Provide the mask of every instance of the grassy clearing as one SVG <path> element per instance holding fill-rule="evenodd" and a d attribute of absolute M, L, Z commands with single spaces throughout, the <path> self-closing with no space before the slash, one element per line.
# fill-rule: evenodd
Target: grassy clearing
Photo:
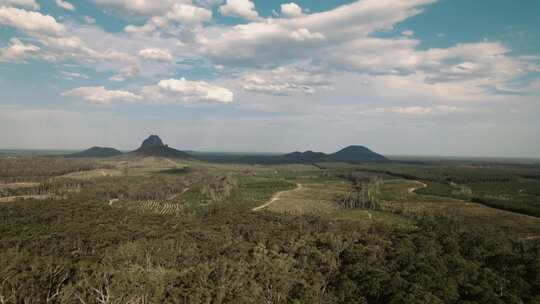
<path fill-rule="evenodd" d="M 23 200 L 45 200 L 50 198 L 50 195 L 25 195 L 23 196 L 17 196 L 1 197 L 0 199 L 0 203 L 8 203 L 15 202 Z"/>
<path fill-rule="evenodd" d="M 84 171 L 71 173 L 60 176 L 57 178 L 79 179 L 91 179 L 103 177 L 112 177 L 121 176 L 123 175 L 122 171 L 114 169 L 96 169 L 94 170 Z"/>
<path fill-rule="evenodd" d="M 505 230 L 513 234 L 524 236 L 540 235 L 540 219 L 529 216 L 497 209 L 482 205 L 477 203 L 445 197 L 426 195 L 420 195 L 408 193 L 408 190 L 415 185 L 415 181 L 401 180 L 393 180 L 384 184 L 383 193 L 385 202 L 384 209 L 393 213 L 411 218 L 428 217 L 438 216 L 442 215 L 465 220 L 467 223 L 485 227 L 497 227 Z"/>
<path fill-rule="evenodd" d="M 326 183 L 309 183 L 301 184 L 302 186 L 299 190 L 284 192 L 277 201 L 270 205 L 266 208 L 270 211 L 295 215 L 312 214 L 318 214 L 316 215 L 327 214 L 333 212 L 338 208 L 335 202 L 335 196 L 339 193 L 345 190 L 344 185 L 338 182 L 328 182 Z"/>

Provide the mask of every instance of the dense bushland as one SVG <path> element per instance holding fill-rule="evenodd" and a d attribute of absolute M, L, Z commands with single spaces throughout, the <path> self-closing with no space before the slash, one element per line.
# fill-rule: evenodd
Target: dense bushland
<path fill-rule="evenodd" d="M 503 210 L 515 212 L 533 216 L 540 217 L 540 182 L 530 177 L 534 177 L 540 169 L 536 166 L 525 167 L 520 165 L 495 165 L 483 167 L 456 165 L 427 164 L 419 165 L 387 164 L 379 164 L 375 165 L 364 165 L 357 169 L 362 171 L 388 175 L 405 179 L 423 181 L 429 186 L 415 192 L 419 194 L 440 196 L 472 201 Z"/>
<path fill-rule="evenodd" d="M 62 175 L 73 172 L 77 172 L 91 170 L 99 168 L 107 168 L 108 166 L 86 159 L 68 159 L 56 156 L 51 156 L 47 157 L 12 157 L 8 158 L 0 157 L 0 183 L 28 182 L 33 181 L 41 182 L 46 180 L 51 177 Z"/>
<path fill-rule="evenodd" d="M 458 221 L 441 217 L 420 219 L 415 229 L 394 228 L 384 225 L 375 225 L 368 228 L 351 222 L 326 220 L 309 216 L 295 217 L 247 211 L 232 202 L 219 204 L 200 213 L 171 216 L 132 212 L 128 209 L 112 207 L 84 196 L 66 200 L 5 204 L 0 207 L 0 294 L 4 303 L 537 303 L 540 299 L 540 242 L 533 240 L 515 240 L 496 230 L 475 229 Z M 257 191 L 268 188 L 268 184 L 258 183 Z M 243 194 L 255 189 L 245 188 Z M 240 198 L 237 192 L 231 196 Z"/>

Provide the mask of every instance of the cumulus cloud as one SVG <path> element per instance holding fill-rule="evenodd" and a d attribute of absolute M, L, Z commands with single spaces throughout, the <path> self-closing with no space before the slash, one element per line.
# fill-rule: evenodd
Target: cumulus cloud
<path fill-rule="evenodd" d="M 137 1 L 129 0 L 94 0 L 92 1 L 98 5 L 114 8 L 130 14 L 145 16 L 150 16 L 155 15 L 162 14 L 170 7 L 171 3 L 176 2 L 172 0 L 154 1 L 156 0 L 135 0 Z M 176 1 L 179 2 L 186 2 L 184 1 Z"/>
<path fill-rule="evenodd" d="M 24 32 L 29 36 L 28 39 L 32 41 L 32 46 L 28 45 L 24 46 L 19 43 L 15 43 L 12 48 L 3 50 L 4 54 L 4 59 L 17 57 L 22 57 L 23 52 L 30 56 L 53 62 L 58 62 L 66 60 L 75 60 L 90 67 L 97 68 L 107 65 L 111 68 L 121 68 L 134 59 L 133 59 L 136 54 L 132 55 L 114 50 L 122 46 L 118 44 L 102 44 L 104 38 L 115 36 L 115 40 L 119 38 L 116 35 L 107 33 L 101 30 L 100 35 L 92 36 L 86 35 L 93 32 L 96 27 L 82 27 L 79 25 L 70 24 L 67 26 L 57 22 L 54 17 L 37 12 L 11 7 L 0 7 L 0 25 L 5 25 L 16 28 Z M 92 42 L 96 47 L 90 46 L 87 41 Z"/>
<path fill-rule="evenodd" d="M 219 8 L 219 12 L 224 16 L 234 17 L 238 17 L 243 18 L 247 20 L 257 20 L 259 17 L 258 13 L 255 9 L 255 4 L 250 0 L 227 0 L 226 4 Z"/>
<path fill-rule="evenodd" d="M 102 86 L 92 87 L 81 87 L 62 93 L 63 96 L 78 97 L 94 104 L 111 104 L 115 102 L 135 102 L 151 104 L 164 104 L 185 103 L 202 102 L 231 103 L 234 98 L 234 94 L 228 89 L 202 81 L 189 81 L 184 78 L 179 79 L 166 79 L 162 80 L 156 85 L 145 86 L 138 92 L 123 90 L 109 90 Z"/>
<path fill-rule="evenodd" d="M 234 94 L 226 88 L 210 84 L 203 81 L 189 81 L 184 78 L 179 79 L 168 79 L 162 80 L 156 85 L 143 87 L 142 94 L 148 99 L 152 99 L 167 103 L 184 102 L 205 102 L 230 103 L 234 100 Z"/>
<path fill-rule="evenodd" d="M 76 59 L 89 62 L 96 60 L 125 60 L 127 56 L 118 52 L 112 51 L 97 51 L 87 45 L 87 43 L 79 37 L 74 35 L 62 36 L 45 36 L 41 35 L 36 37 L 43 46 L 47 47 L 47 51 L 43 55 L 44 58 L 50 61 L 59 61 L 69 59 Z"/>
<path fill-rule="evenodd" d="M 64 79 L 70 80 L 83 79 L 88 79 L 91 78 L 87 75 L 80 73 L 75 72 L 61 71 L 60 73 Z"/>
<path fill-rule="evenodd" d="M 212 17 L 212 11 L 206 8 L 195 6 L 190 3 L 177 3 L 172 5 L 162 14 L 153 16 L 147 19 L 146 23 L 140 26 L 136 25 L 129 25 L 124 28 L 125 32 L 133 34 L 145 35 L 150 34 L 169 34 L 175 36 L 181 35 L 181 33 L 191 33 L 192 30 L 201 26 L 201 24 L 211 21 Z"/>
<path fill-rule="evenodd" d="M 83 99 L 91 103 L 96 104 L 109 104 L 115 101 L 128 101 L 141 100 L 142 97 L 131 92 L 120 90 L 108 90 L 102 86 L 97 87 L 81 87 L 62 93 L 63 96 L 78 97 Z"/>
<path fill-rule="evenodd" d="M 421 12 L 421 6 L 432 3 L 436 0 L 417 0 L 403 1 L 387 0 L 383 1 L 373 0 L 366 0 L 356 2 L 323 12 L 300 16 L 296 18 L 286 19 L 264 19 L 256 22 L 206 31 L 199 34 L 205 39 L 198 39 L 205 42 L 201 48 L 203 52 L 218 64 L 227 65 L 267 65 L 269 61 L 276 65 L 283 64 L 283 61 L 302 60 L 309 58 L 332 64 L 326 58 L 335 53 L 339 53 L 335 58 L 339 58 L 352 51 L 360 57 L 366 54 L 359 54 L 355 49 L 356 45 L 361 45 L 368 39 L 373 32 L 390 29 L 397 23 Z M 346 61 L 341 64 L 346 65 Z"/>
<path fill-rule="evenodd" d="M 296 30 L 291 33 L 291 38 L 292 36 L 293 40 L 299 41 L 320 40 L 324 40 L 325 36 L 322 34 L 317 32 L 315 33 L 310 32 L 308 29 L 304 28 L 299 28 L 301 29 Z"/>
<path fill-rule="evenodd" d="M 66 10 L 73 11 L 75 10 L 75 7 L 70 3 L 66 1 L 62 0 L 55 0 L 55 2 L 57 6 Z"/>
<path fill-rule="evenodd" d="M 54 17 L 48 15 L 44 15 L 38 12 L 29 11 L 12 7 L 0 7 L 0 24 L 7 26 L 14 27 L 27 32 L 57 35 L 64 31 L 65 27 L 57 22 Z"/>
<path fill-rule="evenodd" d="M 131 65 L 121 69 L 119 73 L 116 74 L 111 77 L 110 78 L 111 81 L 120 82 L 122 82 L 129 78 L 131 78 L 140 73 L 138 66 Z"/>
<path fill-rule="evenodd" d="M 299 17 L 303 15 L 302 9 L 300 6 L 293 2 L 289 3 L 283 4 L 281 6 L 281 11 L 282 15 L 288 18 L 294 18 Z"/>
<path fill-rule="evenodd" d="M 0 0 L 0 6 L 11 6 L 22 7 L 30 9 L 36 10 L 40 9 L 40 5 L 35 1 L 37 0 Z"/>
<path fill-rule="evenodd" d="M 205 67 L 214 67 L 224 83 L 232 83 L 243 92 L 282 96 L 319 93 L 335 86 L 330 79 L 334 74 L 349 73 L 368 76 L 381 83 L 377 89 L 391 95 L 387 88 L 408 87 L 412 90 L 437 92 L 436 97 L 447 94 L 456 99 L 476 101 L 489 95 L 488 85 L 494 88 L 503 88 L 515 78 L 540 69 L 535 59 L 513 55 L 508 47 L 499 42 L 486 42 L 459 44 L 448 48 L 419 49 L 420 41 L 411 30 L 403 31 L 399 37 L 387 38 L 377 37 L 372 33 L 392 29 L 396 24 L 422 12 L 423 7 L 437 0 L 369 0 L 357 1 L 323 12 L 304 14 L 301 7 L 292 2 L 281 5 L 281 15 L 289 18 L 263 18 L 259 16 L 252 1 L 244 0 L 215 1 L 211 0 L 167 0 L 161 1 L 93 0 L 97 5 L 123 11 L 139 24 L 127 26 L 125 32 L 144 35 L 130 35 L 108 32 L 98 26 L 73 23 L 59 24 L 53 17 L 12 7 L 3 7 L 0 11 L 0 24 L 16 27 L 26 32 L 32 44 L 14 45 L 11 55 L 5 46 L 3 57 L 22 58 L 34 56 L 52 61 L 71 60 L 111 76 L 110 81 L 125 81 L 136 76 L 158 79 L 174 77 L 180 69 L 191 69 L 194 62 Z M 148 86 L 143 90 L 163 97 L 162 102 L 188 101 L 192 100 L 225 102 L 235 97 L 230 90 L 211 90 L 216 85 L 177 79 L 184 89 L 175 95 L 171 85 L 166 86 L 167 79 L 153 86 Z M 252 21 L 236 25 L 210 24 L 214 7 L 223 15 L 240 17 Z M 205 88 L 218 97 L 205 98 Z M 136 95 L 146 97 L 145 93 L 137 91 Z M 90 18 L 87 23 L 96 22 Z"/>
<path fill-rule="evenodd" d="M 125 33 L 138 34 L 148 34 L 152 33 L 168 24 L 168 22 L 165 18 L 156 16 L 151 18 L 143 25 L 142 26 L 130 25 L 129 25 L 124 28 Z"/>
<path fill-rule="evenodd" d="M 281 67 L 267 72 L 251 73 L 244 76 L 240 79 L 240 84 L 243 90 L 273 95 L 288 95 L 296 93 L 307 94 L 312 94 L 319 90 L 328 90 L 332 89 L 331 83 L 323 75 L 296 67 Z"/>
<path fill-rule="evenodd" d="M 39 47 L 31 44 L 26 44 L 22 42 L 16 38 L 12 38 L 9 45 L 4 48 L 0 48 L 0 62 L 4 61 L 15 61 L 22 60 L 29 57 L 37 54 L 40 49 Z"/>
<path fill-rule="evenodd" d="M 212 12 L 208 9 L 186 4 L 175 4 L 167 14 L 166 17 L 169 20 L 184 24 L 198 24 L 212 20 Z"/>
<path fill-rule="evenodd" d="M 146 33 L 154 31 L 158 28 L 163 27 L 172 23 L 178 23 L 188 25 L 196 25 L 212 20 L 212 11 L 207 8 L 194 5 L 191 0 L 162 0 L 158 1 L 152 0 L 139 0 L 135 1 L 129 0 L 94 0 L 95 3 L 99 5 L 113 8 L 132 15 L 148 17 L 147 23 L 143 27 L 132 25 L 126 27 L 126 32 L 139 33 Z M 210 7 L 219 3 L 215 1 L 197 1 L 197 4 Z"/>
<path fill-rule="evenodd" d="M 151 60 L 164 61 L 169 61 L 173 60 L 173 58 L 169 50 L 165 49 L 155 48 L 145 48 L 147 49 L 140 50 L 138 54 L 139 54 L 139 56 L 145 59 Z"/>

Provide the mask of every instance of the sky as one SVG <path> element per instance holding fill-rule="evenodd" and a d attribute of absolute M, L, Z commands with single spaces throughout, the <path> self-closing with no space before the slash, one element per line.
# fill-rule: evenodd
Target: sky
<path fill-rule="evenodd" d="M 540 157 L 540 0 L 468 0 L 286 0 L 0 0 L 0 149 L 82 149 L 97 145 L 133 150 L 150 134 L 157 134 L 169 145 L 183 150 L 281 152 L 313 150 L 331 153 L 351 144 L 364 145 L 380 153 L 392 155 L 486 156 L 499 157 Z"/>

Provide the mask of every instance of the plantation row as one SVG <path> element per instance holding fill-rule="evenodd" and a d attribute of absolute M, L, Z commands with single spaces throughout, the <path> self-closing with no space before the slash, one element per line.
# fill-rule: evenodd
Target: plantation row
<path fill-rule="evenodd" d="M 184 210 L 184 206 L 180 203 L 163 202 L 153 201 L 146 201 L 142 202 L 137 202 L 134 204 L 138 204 L 141 209 L 157 213 L 161 215 L 176 215 L 180 214 Z"/>

